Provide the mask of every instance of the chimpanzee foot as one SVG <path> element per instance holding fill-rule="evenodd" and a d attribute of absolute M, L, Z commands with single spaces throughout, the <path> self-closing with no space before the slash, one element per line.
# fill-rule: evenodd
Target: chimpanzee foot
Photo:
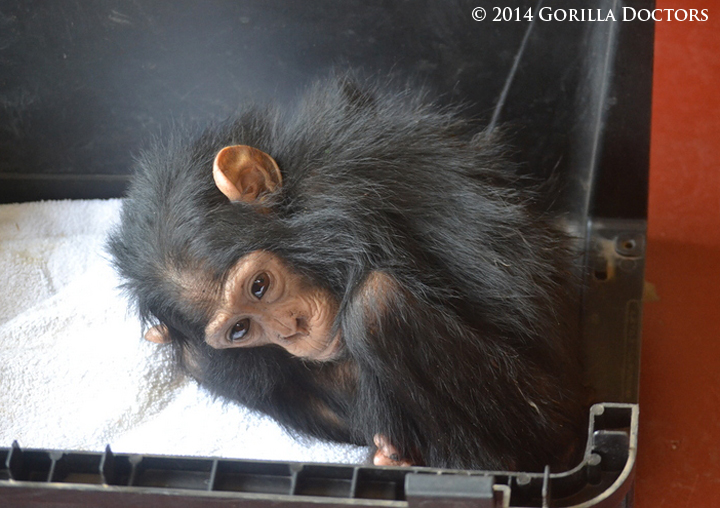
<path fill-rule="evenodd" d="M 374 442 L 377 448 L 373 460 L 374 465 L 379 466 L 410 466 L 414 465 L 411 461 L 400 457 L 398 451 L 390 442 L 387 437 L 381 434 L 376 434 L 374 437 Z"/>

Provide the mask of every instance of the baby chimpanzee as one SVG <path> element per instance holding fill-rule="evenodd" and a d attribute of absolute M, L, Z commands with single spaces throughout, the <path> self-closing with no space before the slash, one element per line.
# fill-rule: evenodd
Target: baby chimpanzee
<path fill-rule="evenodd" d="M 390 93 L 342 75 L 317 84 L 306 93 L 293 112 L 257 107 L 193 140 L 175 138 L 143 155 L 122 212 L 122 222 L 110 239 L 110 250 L 144 321 L 151 325 L 146 338 L 171 344 L 177 351 L 177 362 L 210 391 L 266 413 L 293 430 L 330 440 L 378 446 L 374 463 L 501 470 L 541 470 L 547 463 L 556 470 L 570 466 L 581 447 L 586 415 L 568 301 L 575 296 L 572 270 L 573 244 L 551 215 L 533 210 L 534 191 L 520 185 L 500 143 L 486 132 L 472 133 L 472 126 L 456 111 L 426 104 L 423 94 Z"/>

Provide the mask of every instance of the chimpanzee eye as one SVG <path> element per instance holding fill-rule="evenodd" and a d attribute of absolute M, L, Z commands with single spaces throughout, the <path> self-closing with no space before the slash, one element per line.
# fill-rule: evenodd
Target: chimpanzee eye
<path fill-rule="evenodd" d="M 237 322 L 232 328 L 229 333 L 229 341 L 234 342 L 241 341 L 250 329 L 250 320 L 248 317 Z"/>
<path fill-rule="evenodd" d="M 269 286 L 269 282 L 267 274 L 263 272 L 256 276 L 251 287 L 251 292 L 257 299 L 261 299 Z"/>

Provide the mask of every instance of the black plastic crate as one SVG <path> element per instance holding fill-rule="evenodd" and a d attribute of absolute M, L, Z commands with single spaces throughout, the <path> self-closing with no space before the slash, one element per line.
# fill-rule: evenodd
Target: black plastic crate
<path fill-rule="evenodd" d="M 274 506 L 282 504 L 322 506 L 413 507 L 432 506 L 475 507 L 530 506 L 617 506 L 625 501 L 632 487 L 637 445 L 638 407 L 632 404 L 600 404 L 592 407 L 586 453 L 581 465 L 562 473 L 525 473 L 458 471 L 423 468 L 398 468 L 248 461 L 228 459 L 173 457 L 113 454 L 109 447 L 104 453 L 36 450 L 23 450 L 17 444 L 0 450 L 0 496 L 15 506 L 43 506 L 49 502 L 78 507 L 91 505 L 153 507 L 157 506 L 194 507 L 241 505 L 246 506 Z"/>
<path fill-rule="evenodd" d="M 9 499 L 12 505 L 40 506 L 49 501 L 74 504 L 172 506 L 277 503 L 389 506 L 457 504 L 531 506 L 616 506 L 631 503 L 637 423 L 638 383 L 646 220 L 653 39 L 653 22 L 622 21 L 623 8 L 654 8 L 653 0 L 515 1 L 521 21 L 493 21 L 495 3 L 484 1 L 362 1 L 222 0 L 130 3 L 119 0 L 95 0 L 74 3 L 0 0 L 0 202 L 121 196 L 127 184 L 133 156 L 153 136 L 170 129 L 175 122 L 201 125 L 230 116 L 244 99 L 290 102 L 306 84 L 336 68 L 355 67 L 372 76 L 409 77 L 439 93 L 441 103 L 468 103 L 468 112 L 486 124 L 505 125 L 525 171 L 541 178 L 556 177 L 562 192 L 548 200 L 548 206 L 566 213 L 586 240 L 586 256 L 581 262 L 585 283 L 578 307 L 587 381 L 600 405 L 591 417 L 591 445 L 579 469 L 560 474 L 457 472 L 179 458 L 0 449 L 0 500 Z M 564 12 L 582 8 L 588 18 L 605 18 L 611 10 L 617 21 L 543 21 L 541 8 Z M 484 21 L 473 21 L 472 10 L 482 5 L 488 15 Z M 440 478 L 432 487 L 427 473 Z M 523 18 L 531 8 L 532 22 Z"/>

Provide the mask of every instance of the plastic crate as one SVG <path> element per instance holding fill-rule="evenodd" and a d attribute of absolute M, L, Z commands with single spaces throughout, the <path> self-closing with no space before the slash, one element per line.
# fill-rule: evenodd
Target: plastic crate
<path fill-rule="evenodd" d="M 15 443 L 12 448 L 0 448 L 0 497 L 15 506 L 44 506 L 49 502 L 70 506 L 200 507 L 236 505 L 266 507 L 286 504 L 296 506 L 434 507 L 585 506 L 619 506 L 626 501 L 633 484 L 637 445 L 638 407 L 632 404 L 599 404 L 592 407 L 585 458 L 577 467 L 563 473 L 518 473 L 441 470 L 426 468 L 401 468 L 248 461 L 224 459 L 113 454 L 109 447 L 104 453 L 36 450 L 23 450 Z"/>
<path fill-rule="evenodd" d="M 502 5 L 484 0 L 445 2 L 235 0 L 128 3 L 117 0 L 70 2 L 0 2 L 0 202 L 121 196 L 127 184 L 133 155 L 153 136 L 179 122 L 203 124 L 228 117 L 244 99 L 290 102 L 306 84 L 336 68 L 359 68 L 367 75 L 409 77 L 437 92 L 442 103 L 468 103 L 468 113 L 485 123 L 506 125 L 524 170 L 543 179 L 552 176 L 562 183 L 560 194 L 548 200 L 548 206 L 566 213 L 586 240 L 586 255 L 581 264 L 585 284 L 577 305 L 587 381 L 602 404 L 592 409 L 589 448 L 582 465 L 564 474 L 462 472 L 158 457 L 10 449 L 0 449 L 0 501 L 11 500 L 11 506 L 36 506 L 52 500 L 79 506 L 176 506 L 285 503 L 368 506 L 444 505 L 511 506 L 615 506 L 631 504 L 636 440 L 640 335 L 645 245 L 653 39 L 653 22 L 623 21 L 623 9 L 654 8 L 653 0 L 524 1 L 514 2 L 508 14 Z M 583 9 L 586 21 L 545 21 L 540 14 L 546 19 L 555 12 Z M 473 8 L 483 6 L 488 17 L 473 21 Z M 514 21 L 492 21 L 500 13 Z M 611 10 L 616 20 L 601 21 Z"/>

